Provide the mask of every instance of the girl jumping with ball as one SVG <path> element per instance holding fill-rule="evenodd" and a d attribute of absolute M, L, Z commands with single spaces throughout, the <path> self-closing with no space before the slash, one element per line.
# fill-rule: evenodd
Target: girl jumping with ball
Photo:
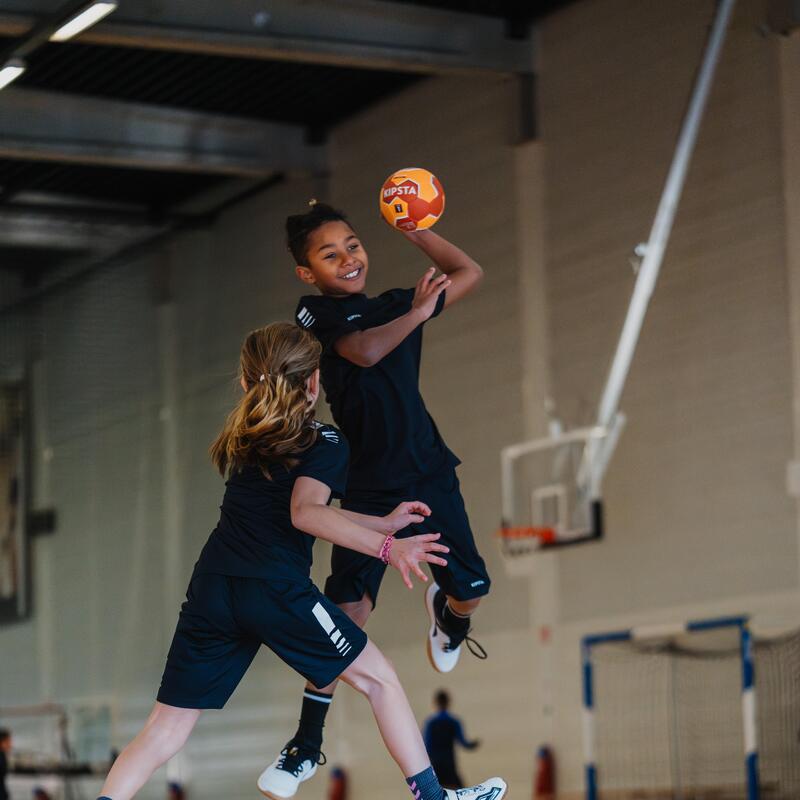
<path fill-rule="evenodd" d="M 432 509 L 431 515 L 421 515 L 397 532 L 398 538 L 438 531 L 449 550 L 448 561 L 430 560 L 434 580 L 425 594 L 428 622 L 425 640 L 429 660 L 437 672 L 449 672 L 457 665 L 464 641 L 474 654 L 485 659 L 485 651 L 470 637 L 471 615 L 490 588 L 490 579 L 474 541 L 455 470 L 460 460 L 447 448 L 419 393 L 419 375 L 424 324 L 466 296 L 482 279 L 482 268 L 462 250 L 429 230 L 402 233 L 434 263 L 411 289 L 393 289 L 373 298 L 364 294 L 370 261 L 360 239 L 344 214 L 324 204 L 314 204 L 308 213 L 289 217 L 286 224 L 288 243 L 300 281 L 318 291 L 300 298 L 295 316 L 298 326 L 313 333 L 322 346 L 321 379 L 335 422 L 347 436 L 351 449 L 350 477 L 342 508 L 356 515 L 386 515 L 405 497 L 416 497 Z M 322 746 L 322 729 L 335 686 L 311 682 L 305 688 L 299 727 L 287 746 L 294 758 L 274 761 L 259 777 L 259 788 L 292 798 Z M 332 550 L 331 572 L 324 593 L 358 625 L 363 626 L 375 606 L 386 564 L 337 543 Z"/>
<path fill-rule="evenodd" d="M 320 345 L 312 335 L 289 323 L 275 323 L 247 335 L 240 357 L 242 396 L 210 449 L 213 462 L 228 477 L 219 521 L 199 556 L 180 614 L 155 705 L 143 729 L 118 757 L 104 782 L 101 800 L 130 800 L 159 766 L 180 751 L 204 708 L 223 708 L 263 643 L 314 685 L 325 686 L 339 678 L 367 697 L 386 745 L 418 800 L 502 798 L 507 785 L 497 777 L 478 787 L 456 791 L 442 789 L 431 768 L 413 713 L 393 668 L 357 625 L 314 586 L 309 577 L 315 537 L 320 537 L 396 568 L 409 587 L 412 574 L 422 576 L 420 562 L 444 566 L 447 549 L 433 533 L 395 540 L 394 533 L 431 515 L 425 502 L 404 501 L 383 517 L 358 514 L 328 506 L 332 496 L 340 497 L 346 486 L 349 445 L 338 429 L 315 422 L 314 409 L 319 391 Z M 307 771 L 313 775 L 319 757 L 317 753 Z M 292 759 L 296 754 L 287 749 L 280 759 Z M 281 798 L 280 791 L 266 796 Z"/>

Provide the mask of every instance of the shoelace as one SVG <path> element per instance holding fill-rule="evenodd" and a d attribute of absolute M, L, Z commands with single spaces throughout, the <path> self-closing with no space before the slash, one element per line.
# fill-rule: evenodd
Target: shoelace
<path fill-rule="evenodd" d="M 473 638 L 469 636 L 472 628 L 467 628 L 461 632 L 454 634 L 447 632 L 440 622 L 440 614 L 435 613 L 436 627 L 448 638 L 448 642 L 444 645 L 443 649 L 447 652 L 451 652 L 459 647 L 462 643 L 466 641 L 467 647 L 474 656 L 482 660 L 486 660 L 488 655 L 484 648 Z"/>
<path fill-rule="evenodd" d="M 434 600 L 434 615 L 436 628 L 440 631 L 448 638 L 448 642 L 443 646 L 444 652 L 451 652 L 455 650 L 465 641 L 470 652 L 476 657 L 482 660 L 486 660 L 488 655 L 484 648 L 476 640 L 469 636 L 472 628 L 466 627 L 463 631 L 453 634 L 448 632 L 443 626 L 441 622 L 441 609 L 436 609 L 436 603 Z"/>
<path fill-rule="evenodd" d="M 281 752 L 277 768 L 288 772 L 295 777 L 299 776 L 303 762 L 308 760 L 319 765 L 324 765 L 327 761 L 325 754 L 320 750 L 314 750 L 302 748 L 295 745 L 288 744 Z"/>
<path fill-rule="evenodd" d="M 466 642 L 467 648 L 473 655 L 481 660 L 485 660 L 489 657 L 482 645 L 473 638 L 469 636 L 468 633 L 454 637 L 450 637 L 449 641 L 444 647 L 445 651 L 450 652 L 458 648 L 464 642 Z"/>

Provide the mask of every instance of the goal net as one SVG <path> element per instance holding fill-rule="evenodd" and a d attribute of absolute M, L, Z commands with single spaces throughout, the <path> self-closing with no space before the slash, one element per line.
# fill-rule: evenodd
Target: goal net
<path fill-rule="evenodd" d="M 638 637 L 598 642 L 591 647 L 590 663 L 593 779 L 597 781 L 593 797 L 686 800 L 793 800 L 800 798 L 800 632 L 772 639 L 754 640 L 752 653 L 755 672 L 755 710 L 752 703 L 752 692 L 743 691 L 742 629 L 735 624 L 673 635 Z M 748 779 L 746 750 L 757 756 L 759 780 Z"/>
<path fill-rule="evenodd" d="M 757 695 L 758 699 L 758 744 L 760 756 L 760 772 L 762 787 L 762 798 L 775 798 L 783 800 L 800 797 L 800 629 L 787 635 L 770 639 L 756 640 L 755 649 Z"/>

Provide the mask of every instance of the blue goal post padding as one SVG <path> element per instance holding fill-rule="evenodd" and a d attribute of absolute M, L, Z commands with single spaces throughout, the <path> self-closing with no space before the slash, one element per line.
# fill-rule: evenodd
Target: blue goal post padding
<path fill-rule="evenodd" d="M 745 615 L 739 615 L 696 620 L 681 623 L 657 624 L 586 635 L 581 641 L 584 746 L 586 795 L 587 800 L 597 800 L 602 776 L 598 773 L 594 744 L 594 673 L 592 661 L 592 649 L 597 646 L 612 643 L 634 642 L 727 628 L 737 628 L 739 632 L 742 675 L 742 698 L 744 733 L 744 774 L 748 800 L 759 800 L 757 729 L 755 699 L 755 677 L 752 634 L 749 629 L 749 618 Z"/>

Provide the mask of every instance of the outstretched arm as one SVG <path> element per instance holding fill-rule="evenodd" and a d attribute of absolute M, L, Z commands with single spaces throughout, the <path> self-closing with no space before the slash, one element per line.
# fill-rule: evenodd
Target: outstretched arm
<path fill-rule="evenodd" d="M 298 529 L 341 546 L 376 557 L 380 554 L 386 535 L 361 525 L 327 505 L 331 491 L 327 484 L 307 476 L 302 476 L 296 480 L 292 493 L 290 507 L 292 524 Z M 411 571 L 424 583 L 427 578 L 418 565 L 422 562 L 446 566 L 447 562 L 434 553 L 445 553 L 449 551 L 448 547 L 436 543 L 440 533 L 416 536 L 395 540 L 390 550 L 389 563 L 399 571 L 408 588 L 413 588 L 410 577 Z M 414 522 L 422 522 L 424 517 L 414 511 L 423 504 L 411 503 L 400 504 L 407 507 L 403 512 L 391 514 L 396 531 Z"/>
<path fill-rule="evenodd" d="M 383 517 L 362 514 L 341 508 L 333 509 L 338 513 L 343 515 L 354 522 L 366 528 L 379 532 L 385 536 L 394 533 L 413 520 L 409 520 L 408 514 L 420 515 L 424 517 L 429 516 L 431 511 L 427 505 L 419 501 L 402 502 L 389 514 Z"/>
<path fill-rule="evenodd" d="M 450 287 L 451 282 L 447 274 L 434 277 L 435 269 L 430 267 L 418 282 L 410 311 L 384 325 L 346 334 L 337 339 L 333 347 L 340 356 L 361 367 L 370 367 L 377 363 L 400 344 L 412 331 L 431 317 L 435 310 L 437 299 L 441 292 Z"/>
<path fill-rule="evenodd" d="M 445 308 L 455 303 L 477 287 L 483 276 L 483 271 L 479 264 L 462 250 L 430 230 L 403 232 L 406 238 L 423 251 L 450 280 L 445 301 Z"/>
<path fill-rule="evenodd" d="M 467 740 L 465 736 L 462 724 L 460 720 L 456 720 L 456 739 L 465 749 L 472 750 L 477 748 L 480 744 L 480 740 Z"/>

